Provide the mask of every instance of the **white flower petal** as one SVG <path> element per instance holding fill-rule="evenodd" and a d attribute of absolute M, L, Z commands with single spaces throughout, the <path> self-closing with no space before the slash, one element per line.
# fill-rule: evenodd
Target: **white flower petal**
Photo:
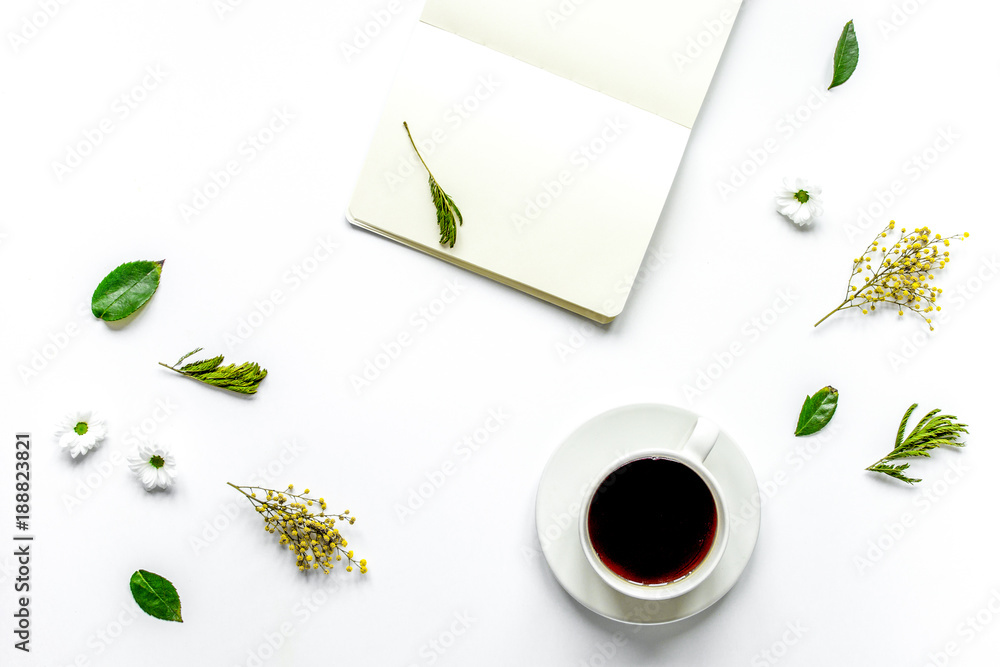
<path fill-rule="evenodd" d="M 171 485 L 176 475 L 175 466 L 175 458 L 168 448 L 161 445 L 143 441 L 137 446 L 136 454 L 128 459 L 129 467 L 141 482 L 148 492 L 156 488 L 165 489 Z M 163 467 L 157 468 L 152 465 L 151 459 L 157 455 L 164 460 Z"/>
<path fill-rule="evenodd" d="M 74 458 L 85 455 L 105 438 L 108 431 L 105 421 L 101 415 L 95 411 L 89 410 L 80 410 L 65 415 L 58 421 L 55 435 L 61 448 L 67 451 Z M 76 433 L 76 426 L 81 422 L 87 424 L 87 432 L 82 435 Z"/>
<path fill-rule="evenodd" d="M 779 212 L 787 217 L 791 217 L 798 214 L 803 207 L 801 203 L 793 200 L 793 203 L 788 205 L 783 208 L 779 209 Z"/>
<path fill-rule="evenodd" d="M 795 224 L 802 225 L 808 222 L 811 217 L 811 212 L 807 206 L 801 206 L 798 211 L 791 215 L 791 219 Z"/>
<path fill-rule="evenodd" d="M 155 469 L 151 466 L 146 466 L 141 473 L 140 480 L 146 489 L 147 491 L 155 488 L 156 484 L 156 478 L 157 478 Z"/>
<path fill-rule="evenodd" d="M 813 185 L 801 178 L 783 178 L 782 184 L 785 191 L 776 193 L 776 210 L 796 224 L 801 226 L 807 223 L 813 218 L 820 216 L 823 212 L 822 202 L 819 196 L 822 192 L 821 188 Z M 806 202 L 799 202 L 796 196 L 800 191 L 804 191 L 808 196 Z"/>

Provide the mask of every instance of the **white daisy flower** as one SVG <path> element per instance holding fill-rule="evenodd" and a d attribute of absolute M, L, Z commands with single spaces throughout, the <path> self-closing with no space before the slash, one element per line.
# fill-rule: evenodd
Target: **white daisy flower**
<path fill-rule="evenodd" d="M 55 435 L 61 448 L 68 451 L 72 458 L 84 455 L 104 439 L 107 434 L 107 427 L 103 416 L 94 411 L 85 410 L 71 413 L 62 418 L 58 423 Z"/>
<path fill-rule="evenodd" d="M 783 188 L 776 192 L 776 205 L 777 211 L 799 226 L 804 226 L 812 219 L 823 214 L 822 202 L 819 197 L 822 193 L 822 189 L 798 178 L 794 179 L 787 178 L 782 181 Z"/>
<path fill-rule="evenodd" d="M 142 483 L 147 491 L 151 491 L 156 488 L 165 489 L 171 486 L 176 476 L 176 461 L 172 453 L 163 445 L 144 442 L 138 446 L 136 454 L 128 459 L 128 463 L 131 470 Z"/>

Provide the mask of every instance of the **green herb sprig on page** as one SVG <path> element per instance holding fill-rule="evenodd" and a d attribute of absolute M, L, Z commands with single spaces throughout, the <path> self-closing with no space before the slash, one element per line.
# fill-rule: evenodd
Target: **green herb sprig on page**
<path fill-rule="evenodd" d="M 430 190 L 437 213 L 437 220 L 440 232 L 439 244 L 454 248 L 457 237 L 457 226 L 464 224 L 462 214 L 452 198 L 444 192 L 434 177 L 419 151 L 406 122 L 403 125 L 412 146 L 418 157 L 428 173 Z"/>
<path fill-rule="evenodd" d="M 221 365 L 225 357 L 221 355 L 209 359 L 196 361 L 177 368 L 185 359 L 201 351 L 203 348 L 198 348 L 182 356 L 173 366 L 160 362 L 160 365 L 186 376 L 207 384 L 230 391 L 246 394 L 255 394 L 260 384 L 267 375 L 267 371 L 254 362 L 245 362 L 237 366 L 233 364 L 226 366 Z"/>
<path fill-rule="evenodd" d="M 886 456 L 865 470 L 885 474 L 912 485 L 922 480 L 918 478 L 911 478 L 904 474 L 909 467 L 909 463 L 891 464 L 895 460 L 914 457 L 930 457 L 930 451 L 942 445 L 963 447 L 964 443 L 958 441 L 962 434 L 968 434 L 967 424 L 958 423 L 953 415 L 941 415 L 938 409 L 933 410 L 924 417 L 904 440 L 904 434 L 906 425 L 917 404 L 912 404 L 906 412 L 899 426 L 894 449 Z"/>

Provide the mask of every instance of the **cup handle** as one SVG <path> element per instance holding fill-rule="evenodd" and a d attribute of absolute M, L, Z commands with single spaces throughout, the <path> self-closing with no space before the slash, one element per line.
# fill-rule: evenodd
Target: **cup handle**
<path fill-rule="evenodd" d="M 683 451 L 699 461 L 704 462 L 716 443 L 720 433 L 718 426 L 710 420 L 703 417 L 699 417 L 691 434 L 681 448 Z"/>

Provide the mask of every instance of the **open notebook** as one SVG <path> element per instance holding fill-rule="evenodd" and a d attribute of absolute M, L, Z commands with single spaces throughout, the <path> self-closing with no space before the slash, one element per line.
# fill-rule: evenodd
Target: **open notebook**
<path fill-rule="evenodd" d="M 353 223 L 601 322 L 610 322 L 624 307 L 740 4 L 738 0 L 429 0 L 411 38 L 346 214 Z M 464 217 L 454 248 L 442 246 L 425 171 L 402 128 L 405 120 L 441 188 L 455 200 Z"/>

